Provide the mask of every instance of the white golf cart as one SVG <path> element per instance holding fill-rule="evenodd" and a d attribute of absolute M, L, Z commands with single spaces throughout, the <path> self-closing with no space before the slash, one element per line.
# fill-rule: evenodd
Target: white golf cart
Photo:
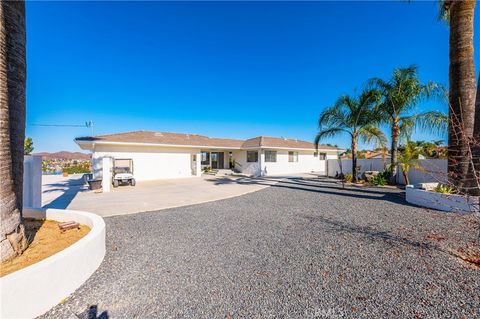
<path fill-rule="evenodd" d="M 113 187 L 117 187 L 121 184 L 123 185 L 128 184 L 135 187 L 136 182 L 133 173 L 133 159 L 113 159 L 113 168 L 112 181 Z"/>

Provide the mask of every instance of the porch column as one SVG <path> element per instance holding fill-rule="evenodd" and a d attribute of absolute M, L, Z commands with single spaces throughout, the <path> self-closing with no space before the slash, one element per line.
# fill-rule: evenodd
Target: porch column
<path fill-rule="evenodd" d="M 199 153 L 196 153 L 196 163 L 195 161 L 196 169 L 195 168 L 196 175 L 194 176 L 200 177 L 202 172 L 201 171 L 201 152 L 197 152 Z"/>
<path fill-rule="evenodd" d="M 261 149 L 258 150 L 259 154 L 259 160 L 260 172 L 260 176 L 264 176 L 265 174 L 265 155 L 263 150 Z"/>
<path fill-rule="evenodd" d="M 110 192 L 111 188 L 112 178 L 112 174 L 111 170 L 112 166 L 112 159 L 108 157 L 103 157 L 102 160 L 102 191 L 105 192 Z"/>

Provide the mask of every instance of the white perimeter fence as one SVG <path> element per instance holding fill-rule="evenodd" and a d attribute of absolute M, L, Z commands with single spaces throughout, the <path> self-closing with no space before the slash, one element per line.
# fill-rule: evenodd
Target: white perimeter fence
<path fill-rule="evenodd" d="M 447 176 L 447 159 L 423 159 L 419 161 L 421 168 L 421 170 L 411 169 L 408 176 L 409 176 L 410 184 L 414 185 L 418 183 L 431 182 L 446 182 Z M 329 159 L 327 162 L 327 175 L 333 177 L 342 171 L 345 174 L 352 173 L 352 159 L 345 159 L 341 160 L 341 165 L 339 159 Z M 376 158 L 374 159 L 358 159 L 357 164 L 360 168 L 359 175 L 366 171 L 383 171 L 389 163 L 389 159 L 384 160 L 380 158 Z M 400 171 L 397 177 L 397 183 L 402 184 L 406 184 Z"/>

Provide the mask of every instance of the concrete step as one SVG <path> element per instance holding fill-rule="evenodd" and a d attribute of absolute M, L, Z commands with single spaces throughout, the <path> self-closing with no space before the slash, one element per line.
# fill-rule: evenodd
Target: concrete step
<path fill-rule="evenodd" d="M 229 169 L 218 169 L 216 170 L 212 170 L 215 172 L 215 176 L 221 176 L 232 175 L 234 173 L 233 170 Z"/>

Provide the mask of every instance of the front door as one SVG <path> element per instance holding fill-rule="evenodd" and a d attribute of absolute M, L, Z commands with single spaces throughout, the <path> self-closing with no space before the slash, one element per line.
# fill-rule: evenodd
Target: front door
<path fill-rule="evenodd" d="M 223 169 L 224 167 L 224 152 L 212 152 L 211 155 L 211 161 L 212 169 Z"/>

